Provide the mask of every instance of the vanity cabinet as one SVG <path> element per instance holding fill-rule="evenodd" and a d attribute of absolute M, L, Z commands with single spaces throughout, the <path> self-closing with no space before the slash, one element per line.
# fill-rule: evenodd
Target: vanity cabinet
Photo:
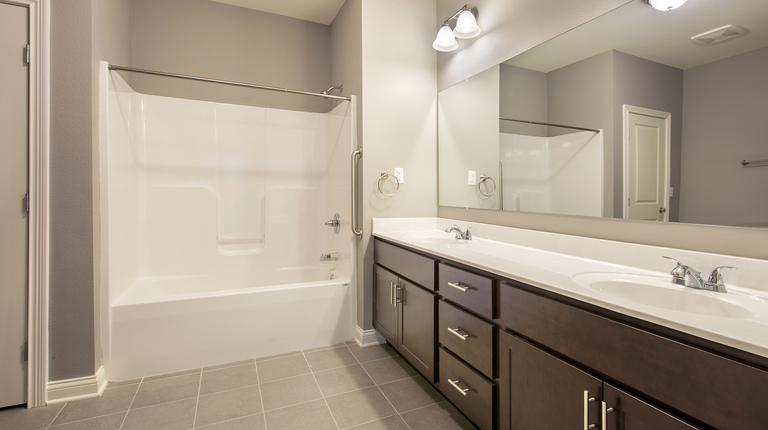
<path fill-rule="evenodd" d="M 374 305 L 373 324 L 377 331 L 416 369 L 431 382 L 435 383 L 435 353 L 436 349 L 435 334 L 436 296 L 434 292 L 434 261 L 417 254 L 377 241 L 375 245 L 375 258 L 377 263 L 374 268 Z M 405 272 L 429 283 L 431 271 L 432 288 L 428 289 L 403 276 Z M 386 269 L 378 264 L 380 255 L 384 255 L 383 261 L 389 265 Z"/>

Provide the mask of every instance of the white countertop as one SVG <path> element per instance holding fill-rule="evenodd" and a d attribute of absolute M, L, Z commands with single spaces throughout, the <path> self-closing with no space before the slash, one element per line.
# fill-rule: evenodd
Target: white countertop
<path fill-rule="evenodd" d="M 768 292 L 765 285 L 768 274 L 768 261 L 587 238 L 437 218 L 374 219 L 373 236 L 444 258 L 453 260 L 499 276 L 518 281 L 613 311 L 654 323 L 768 358 Z M 738 271 L 723 271 L 728 293 L 718 293 L 672 285 L 669 271 L 676 265 L 661 256 L 671 256 L 699 270 L 705 278 L 714 267 L 724 265 L 737 266 Z M 661 294 L 662 302 L 658 304 L 644 296 L 640 299 L 630 294 L 616 294 L 590 286 L 592 281 L 611 278 L 614 273 L 620 279 L 658 286 L 650 288 Z M 453 223 L 464 229 L 472 227 L 473 240 L 469 241 L 453 240 L 454 234 L 443 231 Z"/>

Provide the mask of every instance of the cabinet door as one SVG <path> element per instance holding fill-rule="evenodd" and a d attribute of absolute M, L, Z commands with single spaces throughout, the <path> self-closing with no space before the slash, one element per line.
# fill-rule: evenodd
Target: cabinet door
<path fill-rule="evenodd" d="M 499 397 L 500 401 L 499 414 L 500 429 L 586 429 L 593 424 L 599 429 L 602 381 L 596 378 L 529 343 L 504 331 L 499 336 Z"/>
<path fill-rule="evenodd" d="M 397 346 L 398 342 L 398 310 L 396 306 L 395 295 L 395 288 L 398 282 L 398 278 L 395 274 L 384 269 L 379 266 L 374 266 L 374 308 L 373 323 L 376 330 L 393 346 Z"/>
<path fill-rule="evenodd" d="M 431 382 L 435 382 L 435 324 L 436 295 L 401 278 L 398 304 L 401 314 L 401 324 L 399 338 L 398 351 L 421 373 Z"/>
<path fill-rule="evenodd" d="M 697 428 L 686 423 L 658 408 L 623 391 L 604 382 L 603 395 L 607 411 L 612 408 L 612 412 L 606 412 L 606 430 L 692 430 Z"/>

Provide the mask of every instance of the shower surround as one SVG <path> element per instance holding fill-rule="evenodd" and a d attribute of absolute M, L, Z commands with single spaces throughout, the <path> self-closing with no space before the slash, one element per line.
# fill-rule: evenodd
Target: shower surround
<path fill-rule="evenodd" d="M 138 94 L 116 73 L 101 63 L 100 127 L 101 333 L 107 380 L 116 381 L 327 345 L 351 339 L 355 333 L 354 238 L 346 221 L 350 219 L 349 155 L 356 145 L 354 100 L 340 103 L 328 113 L 310 113 Z M 322 224 L 339 212 L 343 227 L 338 235 Z M 321 252 L 339 254 L 338 261 L 320 261 Z"/>

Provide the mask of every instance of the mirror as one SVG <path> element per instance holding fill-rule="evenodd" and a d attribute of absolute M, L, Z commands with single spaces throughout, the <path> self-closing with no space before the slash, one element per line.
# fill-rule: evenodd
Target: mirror
<path fill-rule="evenodd" d="M 657 11 L 642 0 L 636 0 L 439 93 L 439 204 L 446 206 L 637 219 L 748 227 L 768 227 L 768 121 L 764 116 L 768 92 L 768 3 L 749 0 L 692 0 L 670 13 Z M 694 42 L 692 37 L 716 30 Z"/>

